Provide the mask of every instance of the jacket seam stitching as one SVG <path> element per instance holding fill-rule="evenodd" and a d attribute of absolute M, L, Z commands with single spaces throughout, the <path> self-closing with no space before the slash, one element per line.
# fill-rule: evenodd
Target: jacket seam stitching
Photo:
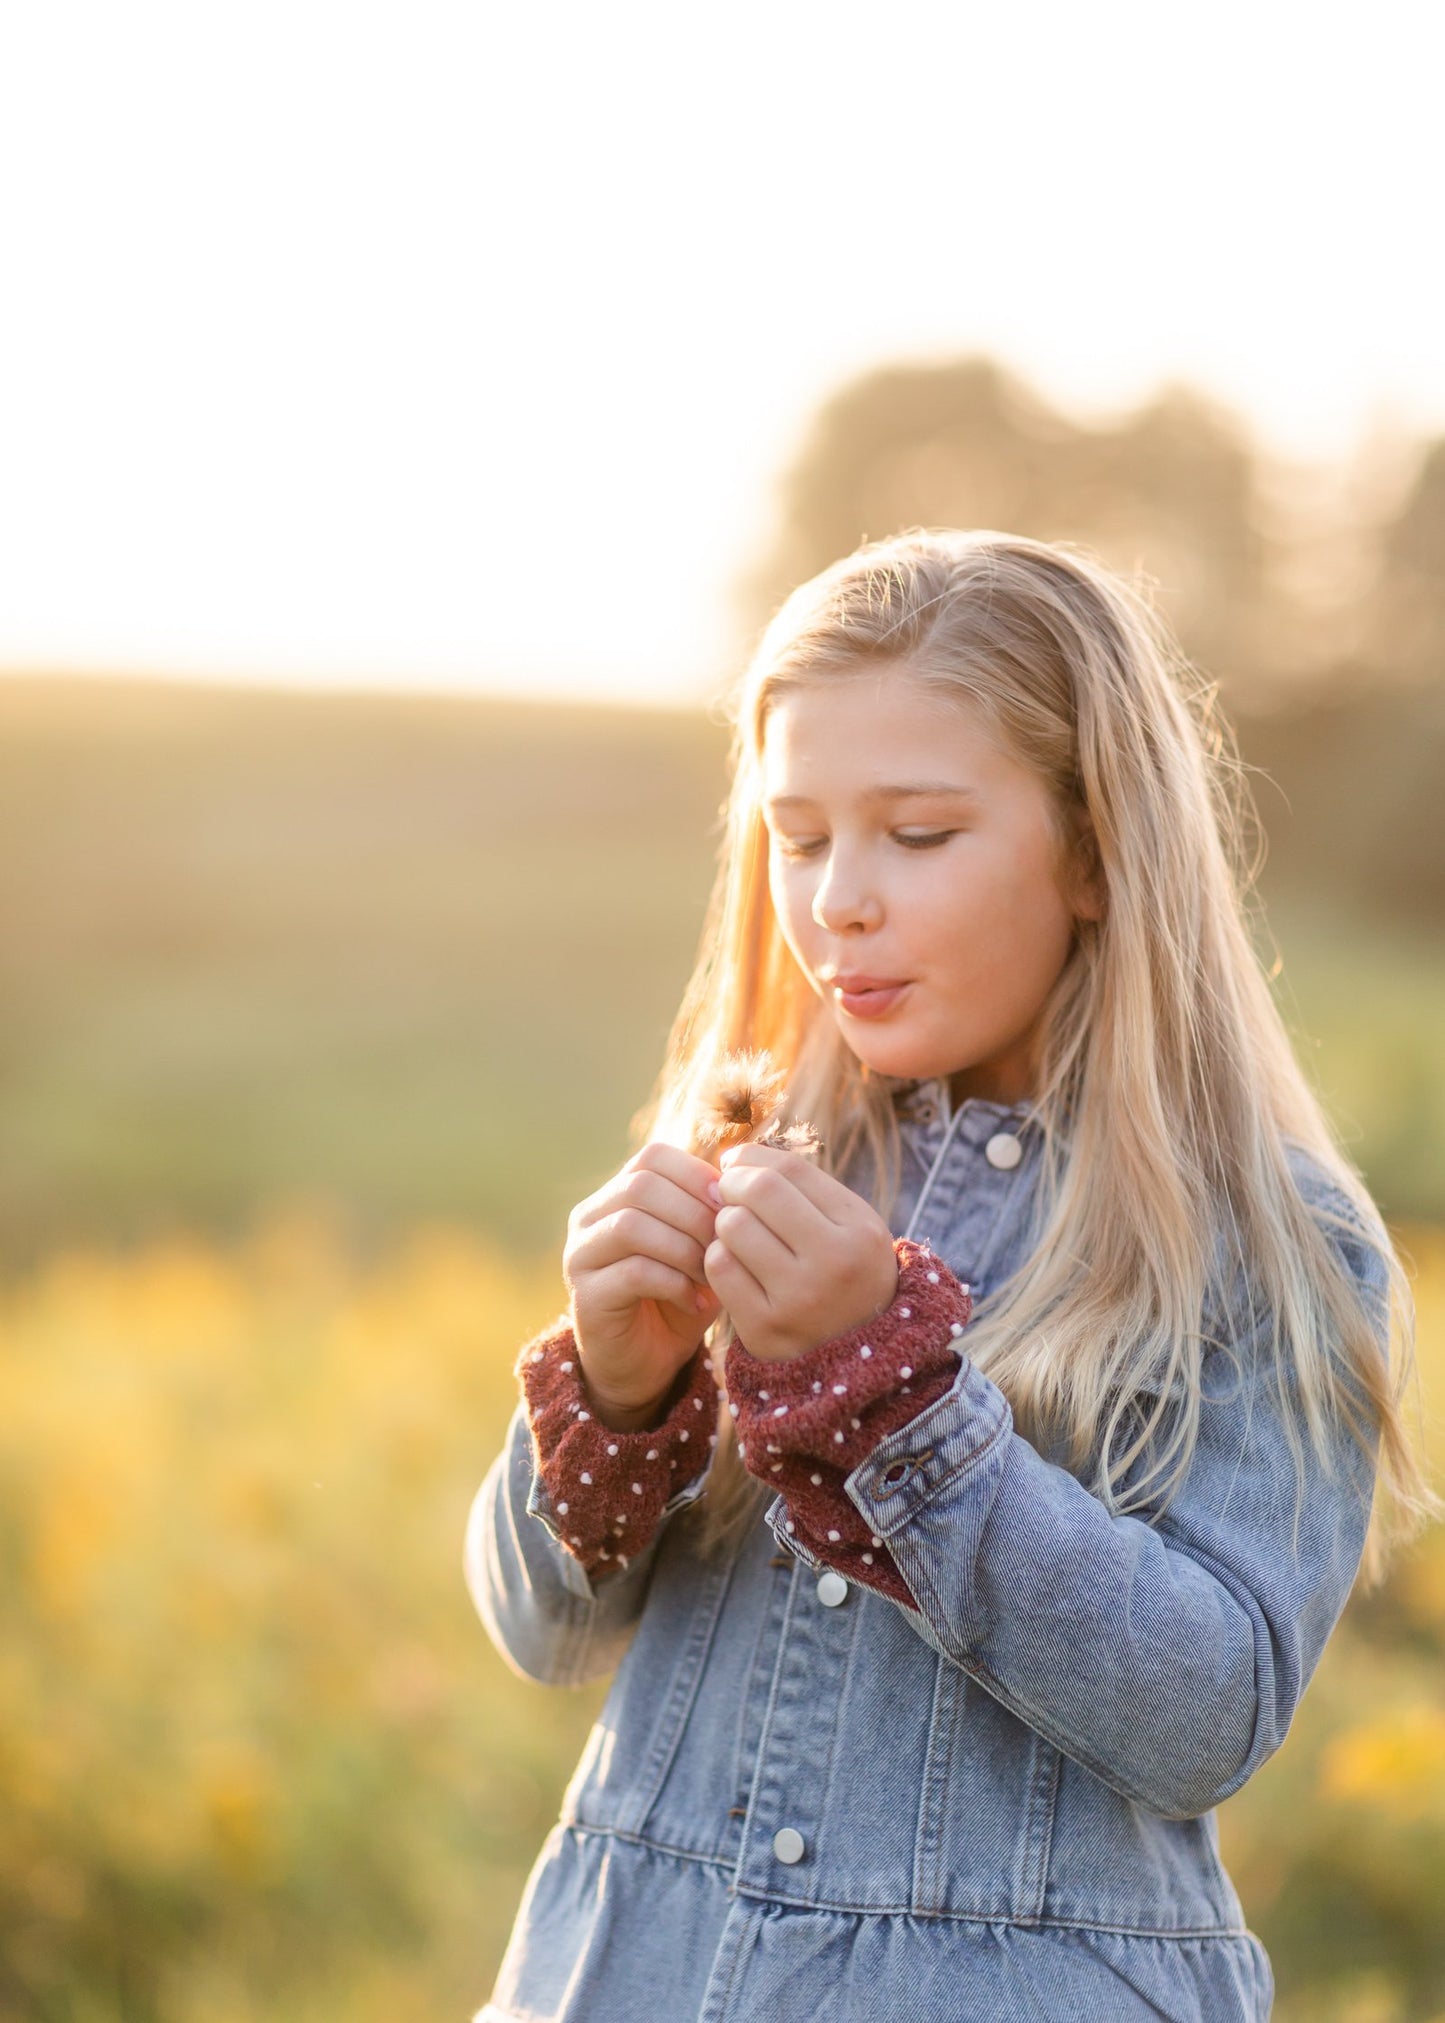
<path fill-rule="evenodd" d="M 921 1911 L 911 1904 L 869 1905 L 796 1897 L 738 1879 L 734 1893 L 753 1901 L 778 1904 L 805 1911 L 829 1912 L 862 1917 L 907 1917 L 937 1919 L 1033 1932 L 1045 1929 L 1072 1930 L 1168 1940 L 1200 1938 L 1251 1938 L 1255 1935 L 1244 1925 L 1194 1925 L 1165 1927 L 1043 1915 L 1035 1919 L 1021 1919 L 1012 1915 L 944 1910 Z M 596 1825 L 568 1816 L 558 1822 L 570 1832 L 614 1839 L 730 1874 L 736 1865 L 728 1859 L 669 1844 L 642 1833 L 616 1827 Z"/>

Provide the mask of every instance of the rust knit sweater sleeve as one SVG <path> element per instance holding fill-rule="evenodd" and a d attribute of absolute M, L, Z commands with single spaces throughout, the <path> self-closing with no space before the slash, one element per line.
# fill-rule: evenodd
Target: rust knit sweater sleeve
<path fill-rule="evenodd" d="M 595 1581 L 621 1569 L 649 1543 L 672 1496 L 709 1467 L 715 1445 L 719 1394 L 705 1347 L 700 1347 L 676 1379 L 672 1402 L 657 1427 L 628 1433 L 608 1428 L 593 1415 L 571 1324 L 565 1314 L 520 1350 L 515 1366 L 532 1438 L 535 1464 L 553 1517 L 548 1527 Z"/>
<path fill-rule="evenodd" d="M 894 1560 L 848 1498 L 843 1480 L 885 1436 L 898 1430 L 948 1391 L 964 1359 L 958 1341 L 972 1314 L 969 1290 L 928 1246 L 903 1238 L 894 1241 L 900 1276 L 893 1303 L 873 1320 L 825 1341 L 790 1362 L 756 1360 L 737 1339 L 726 1352 L 725 1376 L 742 1459 L 750 1472 L 782 1494 L 788 1512 L 786 1528 L 820 1560 L 853 1580 L 916 1609 L 917 1605 Z"/>

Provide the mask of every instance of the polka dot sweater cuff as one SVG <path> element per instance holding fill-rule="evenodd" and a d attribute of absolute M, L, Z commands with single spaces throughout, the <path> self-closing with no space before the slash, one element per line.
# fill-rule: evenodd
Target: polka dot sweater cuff
<path fill-rule="evenodd" d="M 969 1291 L 928 1247 L 900 1237 L 894 1242 L 900 1275 L 894 1300 L 879 1317 L 821 1343 L 793 1361 L 776 1362 L 756 1360 L 737 1339 L 728 1348 L 724 1372 L 742 1457 L 750 1472 L 782 1494 L 787 1510 L 786 1528 L 819 1559 L 850 1578 L 912 1607 L 917 1605 L 894 1560 L 846 1494 L 844 1479 L 884 1437 L 897 1431 L 949 1390 L 964 1357 L 958 1341 L 972 1314 Z"/>
<path fill-rule="evenodd" d="M 719 1395 L 707 1354 L 701 1347 L 679 1378 L 682 1388 L 659 1426 L 629 1433 L 608 1428 L 594 1416 L 571 1326 L 565 1316 L 522 1348 L 515 1366 L 531 1431 L 535 1463 L 554 1516 L 554 1533 L 594 1580 L 620 1570 L 652 1539 L 668 1501 L 684 1485 L 707 1470 L 715 1446 Z"/>

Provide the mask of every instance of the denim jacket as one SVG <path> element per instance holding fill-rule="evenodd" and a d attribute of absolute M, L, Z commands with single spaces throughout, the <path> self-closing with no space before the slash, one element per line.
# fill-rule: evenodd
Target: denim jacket
<path fill-rule="evenodd" d="M 1353 1584 L 1369 1517 L 1372 1465 L 1343 1435 L 1335 1474 L 1311 1465 L 1296 1525 L 1296 1476 L 1272 1380 L 1248 1354 L 1261 1319 L 1241 1289 L 1205 1359 L 1200 1437 L 1187 1477 L 1162 1516 L 1113 1515 L 1061 1462 L 1017 1435 L 1002 1392 L 964 1356 L 947 1393 L 877 1445 L 846 1479 L 847 1496 L 892 1554 L 918 1609 L 845 1579 L 790 1533 L 781 1496 L 731 1557 L 703 1560 L 692 1545 L 705 1473 L 676 1491 L 645 1550 L 595 1584 L 560 1539 L 521 1406 L 474 1502 L 466 1541 L 466 1579 L 489 1635 L 512 1669 L 548 1685 L 616 1676 L 529 1879 L 493 1994 L 476 2023 L 866 2023 L 1001 2023 L 1044 2018 L 1264 2020 L 1273 1999 L 1270 1967 L 1219 1859 L 1214 1809 L 1277 1749 Z M 900 1105 L 903 1168 L 889 1226 L 936 1251 L 984 1309 L 1035 1241 L 1042 1136 L 1030 1109 L 971 1100 L 952 1111 L 941 1080 L 920 1085 Z M 1302 1152 L 1291 1167 L 1376 1315 L 1383 1316 L 1383 1277 L 1344 1197 Z"/>

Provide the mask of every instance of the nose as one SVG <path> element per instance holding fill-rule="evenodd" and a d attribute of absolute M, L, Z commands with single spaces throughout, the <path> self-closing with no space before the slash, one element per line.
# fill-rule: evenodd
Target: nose
<path fill-rule="evenodd" d="M 828 867 L 821 877 L 812 902 L 812 916 L 816 924 L 826 932 L 842 934 L 851 928 L 876 926 L 882 913 L 876 896 L 861 882 L 856 874 L 849 875 L 845 868 L 841 869 L 836 851 L 828 860 Z"/>

